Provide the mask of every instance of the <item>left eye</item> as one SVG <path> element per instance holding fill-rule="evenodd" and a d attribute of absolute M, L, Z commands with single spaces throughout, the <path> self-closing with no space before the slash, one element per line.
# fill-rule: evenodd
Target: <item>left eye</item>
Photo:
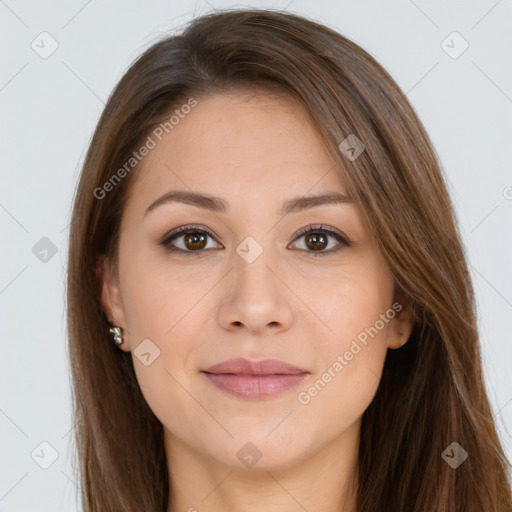
<path fill-rule="evenodd" d="M 348 240 L 341 234 L 331 230 L 324 228 L 321 226 L 317 228 L 307 228 L 298 234 L 296 240 L 303 240 L 303 246 L 298 248 L 312 253 L 315 256 L 321 256 L 338 251 L 344 246 L 349 246 L 350 244 Z M 339 243 L 330 244 L 328 239 L 333 239 Z"/>

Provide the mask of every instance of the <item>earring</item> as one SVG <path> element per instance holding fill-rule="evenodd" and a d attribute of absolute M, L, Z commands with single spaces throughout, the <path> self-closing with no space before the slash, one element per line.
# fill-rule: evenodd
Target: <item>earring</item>
<path fill-rule="evenodd" d="M 117 346 L 121 345 L 124 341 L 122 332 L 122 328 L 117 326 L 109 329 L 110 332 L 114 334 L 114 337 L 113 335 L 115 345 Z"/>

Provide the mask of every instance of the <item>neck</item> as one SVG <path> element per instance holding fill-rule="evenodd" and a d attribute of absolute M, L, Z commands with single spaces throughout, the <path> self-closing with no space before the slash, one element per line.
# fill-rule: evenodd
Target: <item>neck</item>
<path fill-rule="evenodd" d="M 356 512 L 358 456 L 360 422 L 357 422 L 318 452 L 298 457 L 284 467 L 265 465 L 263 458 L 251 468 L 241 468 L 228 465 L 199 453 L 164 429 L 167 460 L 170 478 L 170 493 L 167 512 L 217 512 L 231 510 L 254 512 L 264 510 L 268 512 L 296 512 L 301 509 L 310 512 Z"/>

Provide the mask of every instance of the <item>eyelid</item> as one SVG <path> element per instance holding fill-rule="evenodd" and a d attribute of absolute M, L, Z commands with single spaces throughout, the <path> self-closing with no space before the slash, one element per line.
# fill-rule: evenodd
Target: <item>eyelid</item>
<path fill-rule="evenodd" d="M 300 229 L 296 234 L 294 240 L 310 232 L 318 231 L 322 231 L 338 239 L 344 243 L 348 246 L 350 246 L 352 242 L 343 233 L 338 231 L 338 230 L 322 224 L 316 224 L 314 225 L 310 225 Z"/>
<path fill-rule="evenodd" d="M 170 243 L 171 239 L 176 236 L 184 234 L 189 231 L 195 231 L 193 230 L 204 232 L 218 243 L 215 236 L 212 231 L 207 228 L 203 226 L 191 224 L 192 225 L 184 225 L 177 228 L 169 232 L 165 235 L 160 243 L 161 245 L 166 246 Z M 187 252 L 193 252 L 192 250 Z"/>

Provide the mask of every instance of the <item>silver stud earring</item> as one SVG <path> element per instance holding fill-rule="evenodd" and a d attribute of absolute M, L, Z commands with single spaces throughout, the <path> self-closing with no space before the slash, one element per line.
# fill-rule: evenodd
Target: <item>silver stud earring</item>
<path fill-rule="evenodd" d="M 114 341 L 115 345 L 117 346 L 121 345 L 124 341 L 122 332 L 122 328 L 117 326 L 109 329 L 110 332 L 113 333 Z"/>

